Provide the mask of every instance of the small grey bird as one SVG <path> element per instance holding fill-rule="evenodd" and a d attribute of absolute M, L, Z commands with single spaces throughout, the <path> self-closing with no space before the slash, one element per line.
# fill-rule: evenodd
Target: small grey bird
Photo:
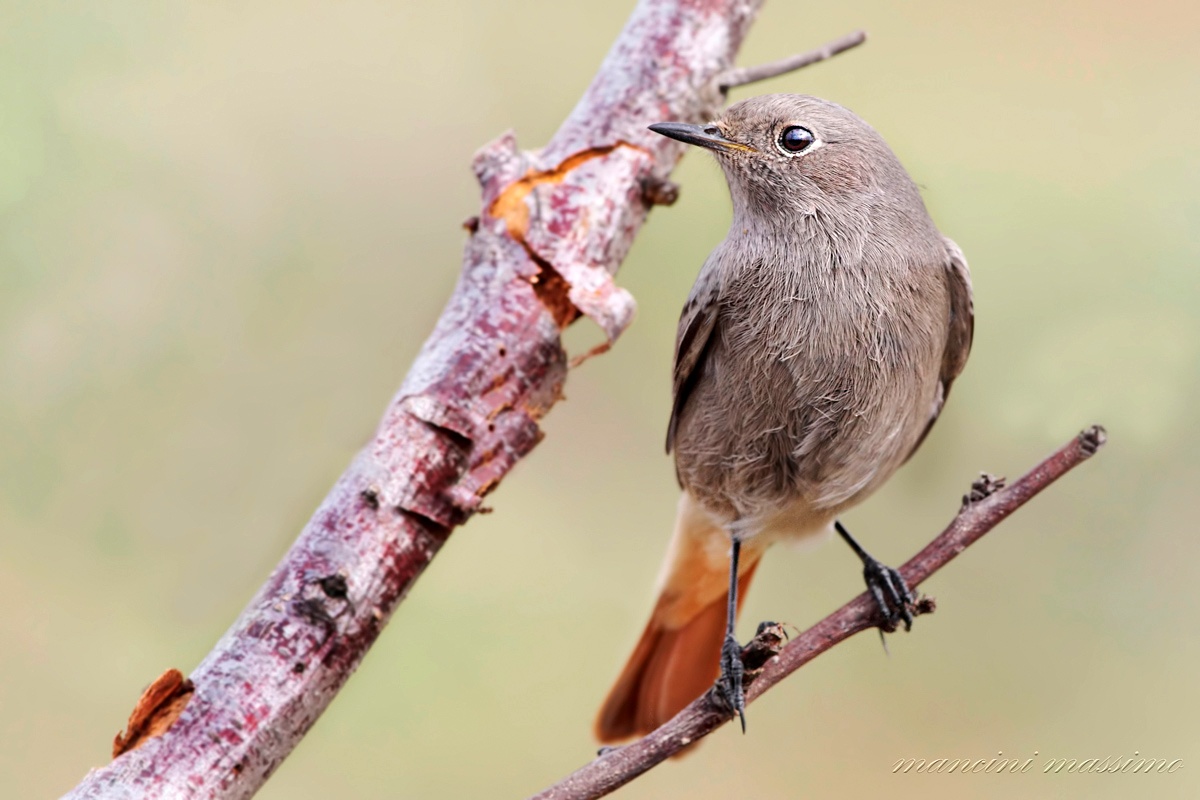
<path fill-rule="evenodd" d="M 889 623 L 911 625 L 911 595 L 900 574 L 868 555 L 837 520 L 839 514 L 877 490 L 926 438 L 968 356 L 974 326 L 969 271 L 960 249 L 936 229 L 912 180 L 879 134 L 850 110 L 807 95 L 758 96 L 734 105 L 706 126 L 670 122 L 649 126 L 655 132 L 712 151 L 725 174 L 734 206 L 731 230 L 705 262 L 681 314 L 676 343 L 672 411 L 666 439 L 683 490 L 651 620 L 597 717 L 596 734 L 605 742 L 648 733 L 716 683 L 722 696 L 744 721 L 740 647 L 733 633 L 737 609 L 760 558 L 772 542 L 818 536 L 834 527 L 862 560 L 868 587 Z"/>

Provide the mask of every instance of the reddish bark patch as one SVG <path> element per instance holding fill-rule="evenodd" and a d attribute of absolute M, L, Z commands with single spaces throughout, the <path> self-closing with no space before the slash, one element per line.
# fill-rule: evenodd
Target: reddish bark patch
<path fill-rule="evenodd" d="M 191 680 L 185 678 L 179 670 L 172 668 L 164 672 L 143 692 L 129 718 L 125 731 L 114 738 L 112 754 L 114 758 L 139 747 L 150 739 L 165 733 L 178 718 L 194 694 L 194 686 Z"/>
<path fill-rule="evenodd" d="M 538 298 L 549 311 L 560 328 L 564 328 L 580 316 L 580 311 L 569 298 L 570 285 L 562 275 L 547 262 L 535 256 L 534 260 L 540 266 L 540 273 L 531 278 L 530 282 Z"/>
<path fill-rule="evenodd" d="M 634 146 L 619 140 L 617 143 L 590 148 L 573 154 L 551 169 L 536 172 L 532 171 L 508 186 L 493 200 L 487 212 L 492 216 L 505 221 L 509 234 L 518 241 L 523 242 L 529 221 L 529 208 L 525 201 L 534 188 L 542 184 L 561 182 L 569 173 L 583 163 L 592 159 L 605 156 L 622 146 Z"/>
<path fill-rule="evenodd" d="M 526 237 L 530 221 L 529 195 L 540 185 L 561 183 L 571 172 L 585 162 L 608 155 L 621 146 L 643 149 L 622 140 L 613 144 L 593 147 L 572 154 L 551 169 L 530 172 L 505 187 L 488 207 L 488 213 L 493 217 L 504 221 L 508 234 L 523 247 L 539 268 L 539 273 L 529 279 L 537 296 L 550 312 L 560 328 L 564 328 L 580 316 L 581 312 L 569 297 L 571 285 L 558 270 L 530 246 Z M 564 231 L 555 231 L 564 236 Z"/>

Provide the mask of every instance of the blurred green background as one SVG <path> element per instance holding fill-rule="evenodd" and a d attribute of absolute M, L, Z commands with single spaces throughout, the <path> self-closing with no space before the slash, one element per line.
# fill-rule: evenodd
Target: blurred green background
<path fill-rule="evenodd" d="M 551 2 L 11 2 L 0 4 L 0 782 L 6 798 L 57 797 L 102 762 L 141 689 L 168 665 L 191 670 L 239 612 L 374 426 L 456 280 L 464 234 L 458 224 L 479 207 L 468 163 L 475 148 L 512 126 L 525 147 L 541 146 L 576 102 L 634 4 Z M 772 0 L 751 32 L 741 63 L 769 61 L 863 26 L 872 34 L 867 47 L 753 90 L 817 93 L 853 108 L 883 132 L 920 185 L 938 225 L 962 245 L 973 268 L 978 326 L 973 356 L 941 421 L 919 456 L 847 521 L 879 557 L 898 564 L 941 529 L 979 469 L 1014 476 L 1090 422 L 1107 424 L 1111 445 L 925 585 L 941 607 L 884 652 L 869 633 L 825 655 L 750 709 L 748 736 L 723 728 L 692 757 L 657 768 L 621 794 L 629 798 L 832 797 L 1200 797 L 1197 485 L 1200 213 L 1200 62 L 1195 4 L 1181 2 L 827 3 Z M 266 798 L 521 797 L 555 780 L 591 757 L 590 719 L 647 615 L 678 491 L 662 447 L 676 315 L 705 254 L 724 234 L 729 208 L 719 170 L 695 153 L 675 173 L 684 190 L 676 207 L 654 211 L 619 277 L 640 301 L 639 318 L 613 351 L 572 373 L 565 401 L 546 420 L 547 439 L 491 499 L 497 511 L 456 532 L 340 697 L 260 795 Z M 747 601 L 742 634 L 764 617 L 808 625 L 862 588 L 854 556 L 836 543 L 811 552 L 773 551 Z M 898 758 L 989 758 L 997 752 L 1022 757 L 1146 756 L 1184 760 L 1175 775 L 891 775 Z M 599 338 L 584 322 L 567 337 L 575 352 Z"/>

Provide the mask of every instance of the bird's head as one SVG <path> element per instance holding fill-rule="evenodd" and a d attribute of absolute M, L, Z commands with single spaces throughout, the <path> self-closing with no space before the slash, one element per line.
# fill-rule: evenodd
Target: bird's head
<path fill-rule="evenodd" d="M 650 129 L 665 136 L 710 150 L 725 172 L 737 216 L 769 221 L 773 218 L 795 219 L 797 215 L 824 214 L 836 218 L 850 211 L 861 213 L 880 204 L 921 205 L 918 193 L 894 155 L 876 131 L 854 113 L 833 103 L 806 95 L 776 94 L 753 97 L 730 106 L 719 118 L 705 125 L 671 122 L 650 125 Z"/>

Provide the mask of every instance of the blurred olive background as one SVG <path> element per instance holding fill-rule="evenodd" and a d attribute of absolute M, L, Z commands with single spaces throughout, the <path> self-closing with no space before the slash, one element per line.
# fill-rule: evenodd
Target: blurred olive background
<path fill-rule="evenodd" d="M 463 219 L 479 210 L 469 163 L 473 150 L 510 126 L 530 149 L 546 142 L 588 83 L 634 3 L 482 2 L 40 3 L 0 2 L 0 787 L 7 798 L 57 797 L 102 762 L 142 688 L 166 667 L 193 668 L 239 612 L 374 426 L 452 288 L 459 267 Z M 940 600 L 938 613 L 890 640 L 890 658 L 869 633 L 825 655 L 750 709 L 748 736 L 723 728 L 692 757 L 661 766 L 622 793 L 627 798 L 834 797 L 1196 797 L 1200 784 L 1197 498 L 1200 208 L 1200 56 L 1193 40 L 1200 13 L 1188 2 L 824 3 L 772 0 L 751 32 L 741 63 L 769 61 L 863 26 L 872 36 L 866 47 L 752 91 L 805 91 L 855 108 L 884 134 L 919 183 L 938 225 L 962 245 L 973 267 L 978 327 L 972 360 L 923 452 L 847 522 L 879 557 L 898 564 L 941 529 L 979 469 L 1015 476 L 1090 422 L 1108 425 L 1110 446 L 922 587 Z M 663 447 L 676 316 L 700 263 L 727 227 L 728 203 L 719 170 L 695 153 L 677 171 L 682 200 L 652 214 L 619 278 L 640 299 L 639 319 L 612 351 L 574 372 L 542 444 L 491 499 L 496 511 L 455 533 L 346 689 L 261 794 L 265 798 L 522 797 L 591 758 L 590 719 L 644 622 L 678 491 Z M 835 542 L 810 553 L 781 549 L 766 560 L 745 609 L 744 636 L 764 617 L 806 626 L 862 589 L 856 559 Z M 1142 756 L 1183 760 L 1174 775 L 893 775 L 898 758 L 989 758 L 999 751 L 1018 758 Z M 576 353 L 599 338 L 585 321 L 567 336 Z"/>

